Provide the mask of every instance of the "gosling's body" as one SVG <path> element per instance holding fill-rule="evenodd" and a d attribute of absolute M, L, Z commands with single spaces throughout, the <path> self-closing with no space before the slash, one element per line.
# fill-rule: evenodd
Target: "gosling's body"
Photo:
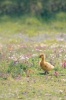
<path fill-rule="evenodd" d="M 54 69 L 54 66 L 49 63 L 45 61 L 45 55 L 41 54 L 43 55 L 40 55 L 41 60 L 40 63 L 41 68 L 45 71 L 45 75 L 46 74 L 50 71 Z"/>

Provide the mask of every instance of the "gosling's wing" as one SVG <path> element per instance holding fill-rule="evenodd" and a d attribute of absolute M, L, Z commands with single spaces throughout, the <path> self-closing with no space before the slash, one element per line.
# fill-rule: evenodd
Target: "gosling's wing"
<path fill-rule="evenodd" d="M 45 62 L 45 68 L 46 66 L 47 70 L 51 70 L 54 69 L 54 66 L 47 62 Z"/>

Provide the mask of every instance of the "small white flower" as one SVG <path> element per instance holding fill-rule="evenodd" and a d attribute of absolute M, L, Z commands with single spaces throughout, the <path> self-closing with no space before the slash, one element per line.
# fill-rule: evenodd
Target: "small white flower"
<path fill-rule="evenodd" d="M 32 57 L 36 57 L 37 55 L 38 54 L 33 54 Z"/>
<path fill-rule="evenodd" d="M 25 60 L 25 57 L 23 56 L 20 57 L 21 60 Z"/>
<path fill-rule="evenodd" d="M 62 79 L 62 81 L 66 82 L 66 79 Z"/>
<path fill-rule="evenodd" d="M 26 57 L 27 60 L 30 58 Z"/>
<path fill-rule="evenodd" d="M 63 93 L 63 90 L 58 91 L 61 93 Z"/>

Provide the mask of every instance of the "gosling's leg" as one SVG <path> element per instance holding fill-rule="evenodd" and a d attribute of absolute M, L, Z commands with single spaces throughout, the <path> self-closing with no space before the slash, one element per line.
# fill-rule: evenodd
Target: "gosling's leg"
<path fill-rule="evenodd" d="M 44 75 L 49 74 L 49 72 L 47 71 L 45 71 Z"/>
<path fill-rule="evenodd" d="M 46 71 L 47 74 L 50 74 L 48 73 L 50 72 Z"/>
<path fill-rule="evenodd" d="M 45 71 L 44 74 L 45 76 L 47 73 L 47 71 Z"/>

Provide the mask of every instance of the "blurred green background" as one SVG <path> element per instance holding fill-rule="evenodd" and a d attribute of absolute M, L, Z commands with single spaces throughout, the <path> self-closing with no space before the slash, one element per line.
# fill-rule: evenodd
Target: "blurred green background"
<path fill-rule="evenodd" d="M 51 34 L 62 33 L 66 33 L 66 0 L 0 0 L 0 34 L 13 34 L 18 33 L 29 34 L 27 35 L 32 36 L 45 33 Z"/>

